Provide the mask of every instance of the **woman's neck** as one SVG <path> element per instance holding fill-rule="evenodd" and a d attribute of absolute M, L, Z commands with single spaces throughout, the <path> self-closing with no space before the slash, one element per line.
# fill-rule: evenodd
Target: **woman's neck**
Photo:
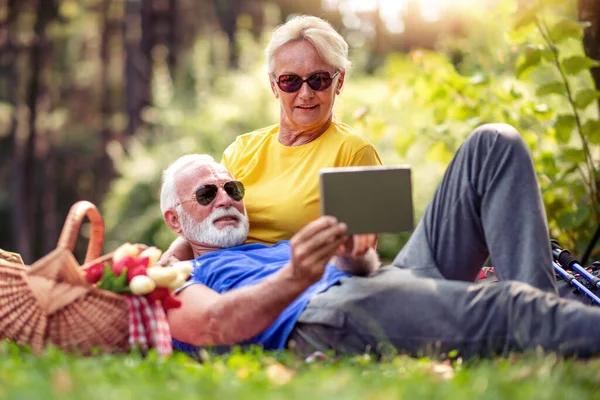
<path fill-rule="evenodd" d="M 285 127 L 285 124 L 280 124 L 280 129 L 278 139 L 282 145 L 290 147 L 300 146 L 312 142 L 322 135 L 329 127 L 332 121 L 332 116 L 326 122 L 326 123 L 318 127 L 305 130 L 296 130 L 292 128 Z"/>

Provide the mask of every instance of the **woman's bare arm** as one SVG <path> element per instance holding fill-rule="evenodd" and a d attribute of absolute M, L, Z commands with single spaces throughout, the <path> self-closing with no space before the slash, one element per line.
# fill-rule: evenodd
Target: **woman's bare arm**
<path fill-rule="evenodd" d="M 190 260 L 194 258 L 193 250 L 191 246 L 186 240 L 181 237 L 177 237 L 169 247 L 163 254 L 157 263 L 157 265 L 162 266 L 167 266 L 176 262 L 186 260 Z"/>

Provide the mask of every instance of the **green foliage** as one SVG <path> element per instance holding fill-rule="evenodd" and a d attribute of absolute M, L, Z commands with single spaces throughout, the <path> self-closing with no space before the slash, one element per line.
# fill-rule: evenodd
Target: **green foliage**
<path fill-rule="evenodd" d="M 490 45 L 487 64 L 495 65 L 494 73 L 473 69 L 472 59 L 482 60 L 482 54 L 469 55 L 469 48 L 485 40 L 489 45 L 493 39 L 470 36 L 463 43 L 462 54 L 466 56 L 456 65 L 449 56 L 436 52 L 416 51 L 408 56 L 390 57 L 384 72 L 397 86 L 398 110 L 410 110 L 415 117 L 403 121 L 417 133 L 396 141 L 396 151 L 403 156 L 415 148 L 425 152 L 428 161 L 438 163 L 443 169 L 466 135 L 475 127 L 486 122 L 503 122 L 513 125 L 519 130 L 532 151 L 549 219 L 551 235 L 576 252 L 583 252 L 600 220 L 598 174 L 600 127 L 596 108 L 591 107 L 600 97 L 591 80 L 589 69 L 600 64 L 583 53 L 581 39 L 586 25 L 575 20 L 574 4 L 556 1 L 534 2 L 521 8 L 514 23 L 514 2 L 507 1 L 497 8 L 487 34 L 496 38 L 509 38 Z M 506 61 L 513 61 L 513 70 Z"/>
<path fill-rule="evenodd" d="M 124 268 L 120 275 L 118 276 L 114 273 L 109 263 L 104 263 L 104 272 L 100 281 L 95 285 L 99 288 L 107 290 L 113 292 L 123 294 L 131 294 L 127 280 L 127 268 Z"/>
<path fill-rule="evenodd" d="M 599 64 L 584 55 L 581 43 L 582 31 L 586 25 L 577 21 L 573 1 L 540 1 L 521 8 L 515 20 L 516 1 L 507 0 L 484 18 L 472 19 L 465 37 L 441 43 L 438 51 L 416 50 L 409 54 L 390 54 L 384 66 L 371 77 L 357 71 L 350 76 L 336 102 L 336 115 L 372 139 L 385 164 L 409 164 L 413 167 L 414 201 L 417 220 L 422 213 L 454 152 L 473 128 L 488 122 L 504 122 L 517 127 L 532 152 L 548 216 L 551 235 L 576 254 L 582 252 L 599 222 L 597 171 L 600 140 L 600 126 L 595 105 L 600 96 L 589 77 L 589 68 Z M 238 71 L 210 67 L 206 39 L 199 39 L 187 63 L 186 76 L 172 83 L 166 73 L 154 83 L 156 102 L 143 116 L 150 127 L 126 148 L 111 151 L 121 177 L 114 182 L 103 210 L 109 235 L 108 250 L 125 241 L 137 241 L 166 248 L 174 237 L 162 221 L 158 204 L 161 171 L 180 155 L 191 152 L 210 153 L 217 159 L 228 144 L 238 135 L 277 122 L 277 102 L 273 99 L 263 70 L 262 49 L 264 45 L 242 32 L 243 44 L 240 49 L 243 68 Z M 382 235 L 378 248 L 385 260 L 392 259 L 409 235 Z"/>
<path fill-rule="evenodd" d="M 568 399 L 593 397 L 600 383 L 598 360 L 585 363 L 561 360 L 552 355 L 464 362 L 459 359 L 451 365 L 443 364 L 427 359 L 413 359 L 403 356 L 396 357 L 377 362 L 369 356 L 357 356 L 338 359 L 334 358 L 307 363 L 285 352 L 277 353 L 264 352 L 257 349 L 246 352 L 237 350 L 223 356 L 210 356 L 202 365 L 179 353 L 162 360 L 151 352 L 145 359 L 138 354 L 89 357 L 68 356 L 52 347 L 39 356 L 34 356 L 26 349 L 0 341 L 0 399 L 82 399 L 89 400 L 113 398 L 176 399 L 339 399 L 392 398 L 397 399 L 432 398 L 473 399 Z"/>
<path fill-rule="evenodd" d="M 188 75 L 183 80 L 197 83 L 193 85 L 180 86 L 179 82 L 171 82 L 163 74 L 161 86 L 173 92 L 170 96 L 163 95 L 156 106 L 147 110 L 144 115 L 151 128 L 133 138 L 125 149 L 115 144 L 110 153 L 116 163 L 120 178 L 114 180 L 106 200 L 102 205 L 102 214 L 105 220 L 107 236 L 106 250 L 113 249 L 124 242 L 136 242 L 154 245 L 165 250 L 175 237 L 163 221 L 158 199 L 162 171 L 180 156 L 189 153 L 207 153 L 219 160 L 224 149 L 239 135 L 278 122 L 278 102 L 273 96 L 263 67 L 262 50 L 263 43 L 257 43 L 247 38 L 241 56 L 248 61 L 244 69 L 237 71 L 211 68 L 202 49 L 205 44 L 200 38 L 197 46 L 198 50 L 189 60 Z M 400 121 L 394 118 L 397 113 L 394 105 L 389 103 L 390 89 L 380 77 L 357 76 L 352 78 L 336 102 L 336 116 L 361 131 L 375 143 L 385 163 L 390 164 L 401 162 L 392 144 L 405 129 Z M 407 235 L 387 235 L 379 243 L 385 259 L 392 258 Z M 427 200 L 423 199 L 417 209 L 422 210 Z"/>
<path fill-rule="evenodd" d="M 276 122 L 276 103 L 270 91 L 266 74 L 256 66 L 262 53 L 258 49 L 256 43 L 249 42 L 242 55 L 248 53 L 249 65 L 247 70 L 235 71 L 212 68 L 207 61 L 208 53 L 202 49 L 208 44 L 200 37 L 195 51 L 188 61 L 187 75 L 181 79 L 189 83 L 184 86 L 172 81 L 166 73 L 157 78 L 155 94 L 158 98 L 155 106 L 145 111 L 144 118 L 149 128 L 135 136 L 125 148 L 115 145 L 111 153 L 120 177 L 113 182 L 102 209 L 107 228 L 107 249 L 113 249 L 124 242 L 136 242 L 150 244 L 166 249 L 176 235 L 165 226 L 159 204 L 159 196 L 162 171 L 180 156 L 190 153 L 206 153 L 220 161 L 222 151 L 239 135 Z"/>

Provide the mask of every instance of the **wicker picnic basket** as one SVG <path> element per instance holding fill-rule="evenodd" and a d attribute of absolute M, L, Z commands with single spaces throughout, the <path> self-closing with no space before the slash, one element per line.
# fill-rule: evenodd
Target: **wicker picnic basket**
<path fill-rule="evenodd" d="M 127 300 L 121 295 L 94 287 L 85 280 L 81 269 L 93 264 L 110 260 L 113 254 L 100 255 L 104 237 L 104 223 L 97 208 L 91 202 L 81 201 L 72 206 L 66 220 L 56 249 L 30 266 L 0 260 L 0 339 L 8 339 L 17 343 L 30 345 L 33 352 L 40 352 L 50 344 L 65 351 L 85 354 L 128 351 L 129 315 Z M 91 222 L 91 232 L 84 265 L 80 267 L 72 252 L 82 223 L 86 216 Z"/>

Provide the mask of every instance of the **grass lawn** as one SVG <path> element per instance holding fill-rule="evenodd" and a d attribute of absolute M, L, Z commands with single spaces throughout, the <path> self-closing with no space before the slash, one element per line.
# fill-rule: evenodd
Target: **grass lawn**
<path fill-rule="evenodd" d="M 521 399 L 591 399 L 600 397 L 600 359 L 587 362 L 558 359 L 552 355 L 465 362 L 458 361 L 448 365 L 424 359 L 418 360 L 402 357 L 376 362 L 366 357 L 321 360 L 308 363 L 284 353 L 234 352 L 225 356 L 211 357 L 204 363 L 200 364 L 181 354 L 162 360 L 152 353 L 144 359 L 138 355 L 101 356 L 88 358 L 69 356 L 52 348 L 40 356 L 33 356 L 28 351 L 6 343 L 0 343 L 0 399 L 153 399 L 311 399 Z"/>

